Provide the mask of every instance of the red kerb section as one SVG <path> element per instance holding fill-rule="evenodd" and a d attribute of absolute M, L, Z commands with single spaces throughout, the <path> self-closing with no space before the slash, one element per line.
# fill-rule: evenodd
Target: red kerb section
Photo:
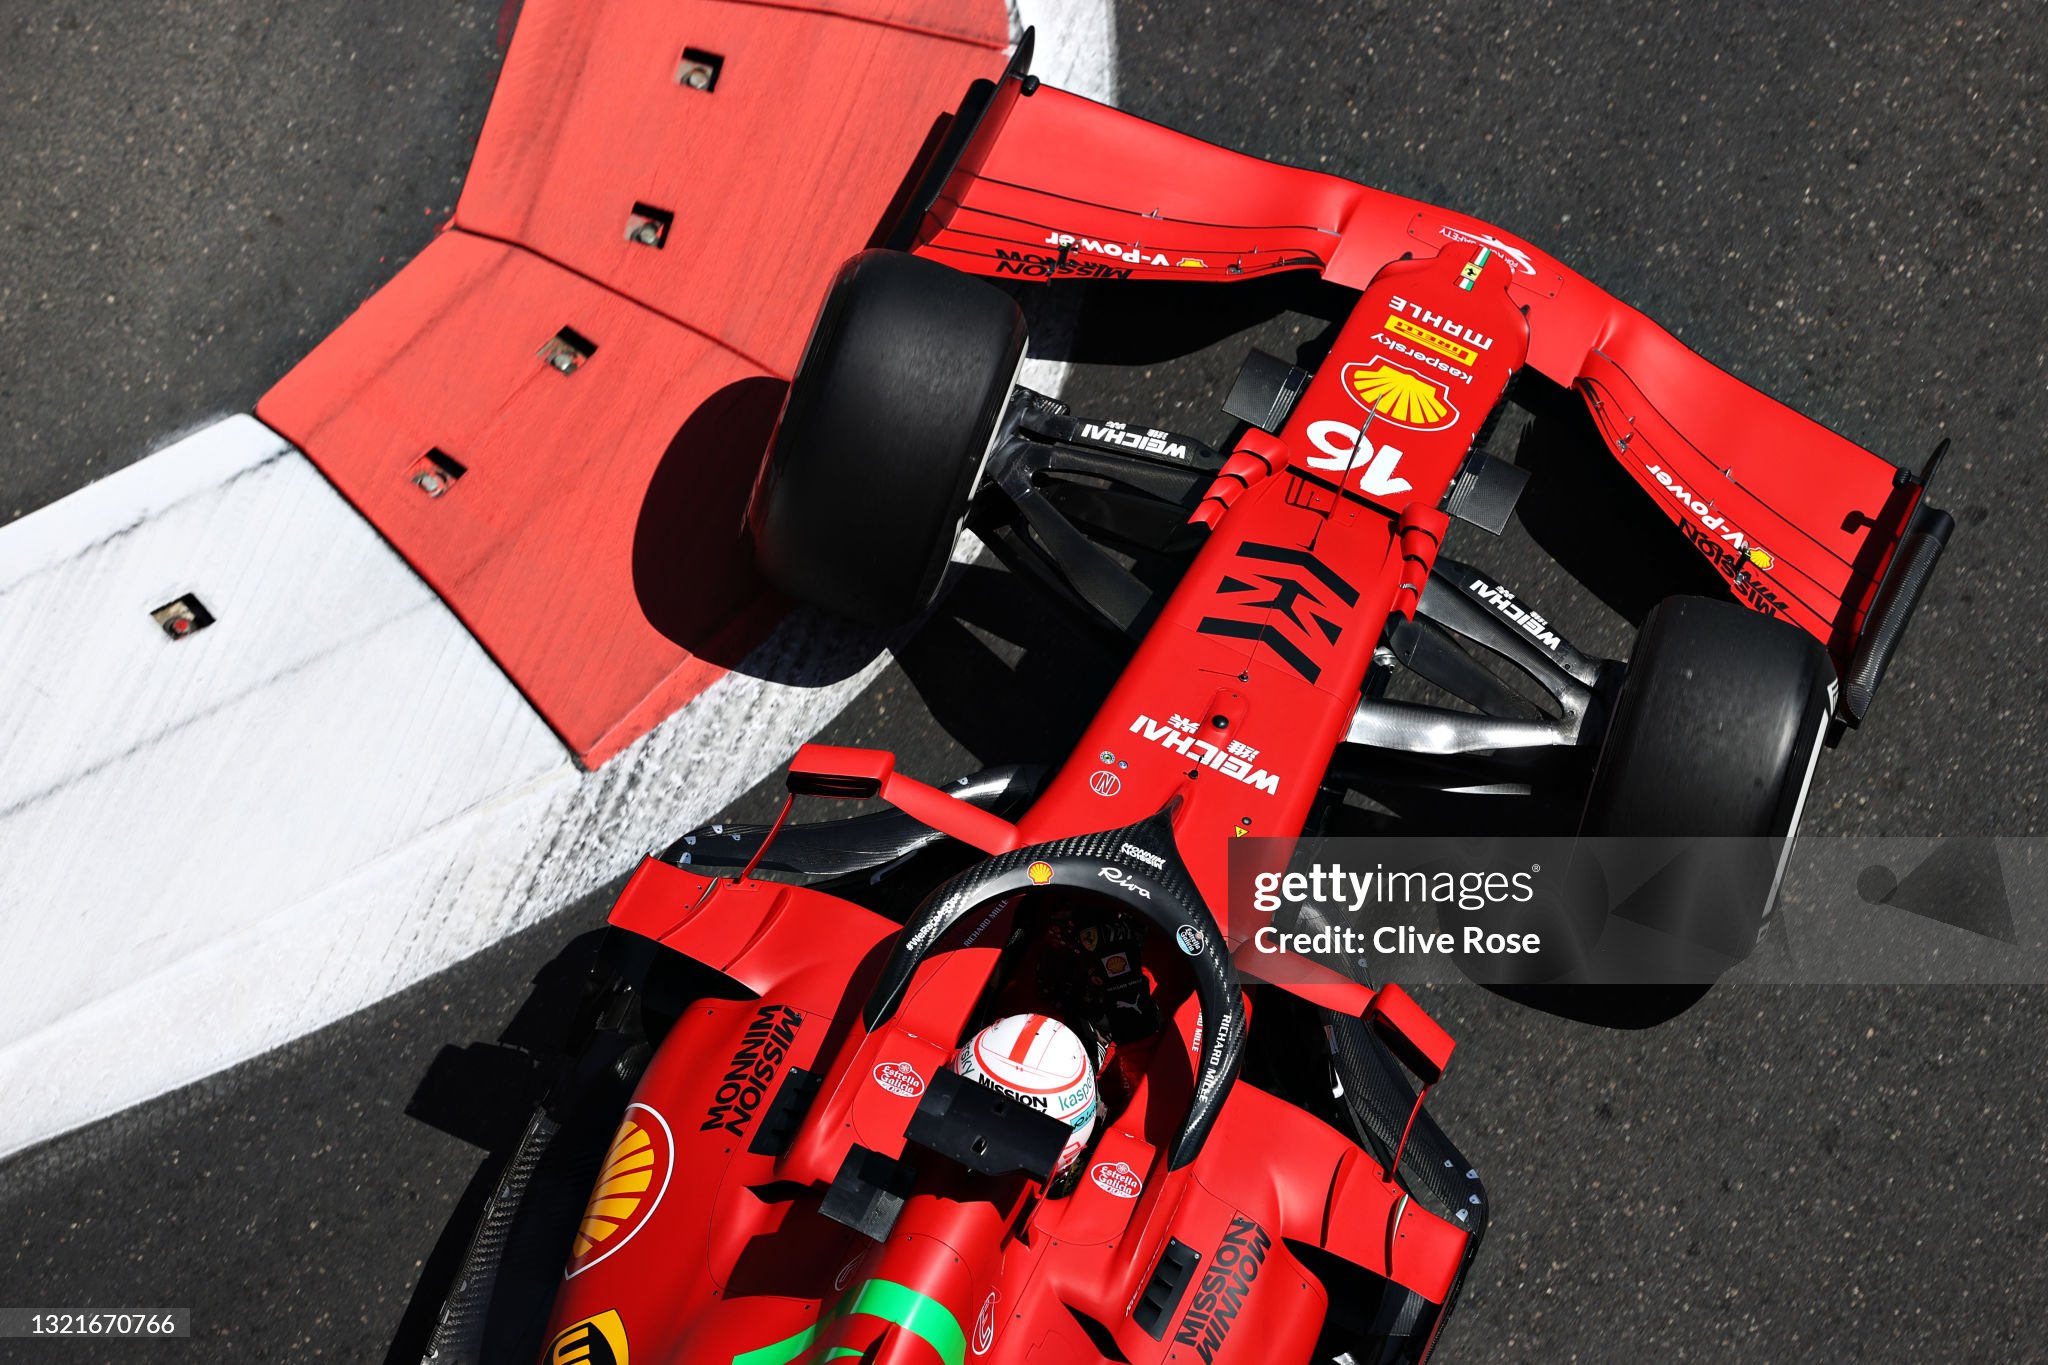
<path fill-rule="evenodd" d="M 933 127 L 974 81 L 1001 73 L 1008 39 L 1005 7 L 994 0 L 806 0 L 802 3 L 526 0 L 452 226 L 263 398 L 257 413 L 305 452 L 448 603 L 586 766 L 600 764 L 701 692 L 763 636 L 781 610 L 756 577 L 742 529 L 743 505 L 816 308 L 838 263 L 868 243 Z"/>

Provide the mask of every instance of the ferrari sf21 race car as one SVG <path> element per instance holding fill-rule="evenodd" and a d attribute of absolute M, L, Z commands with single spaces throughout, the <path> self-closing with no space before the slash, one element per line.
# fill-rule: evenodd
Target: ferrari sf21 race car
<path fill-rule="evenodd" d="M 963 525 L 1007 564 L 1128 645 L 1129 661 L 1065 761 L 924 785 L 881 751 L 806 745 L 788 767 L 788 796 L 882 803 L 841 821 L 699 829 L 640 867 L 613 909 L 567 1060 L 490 1200 L 434 1334 L 429 1360 L 924 1364 L 1420 1362 L 1431 1354 L 1488 1222 L 1481 1180 L 1422 1105 L 1454 1043 L 1401 987 L 1300 969 L 1275 982 L 1248 946 L 1257 916 L 1226 893 L 1232 841 L 1336 829 L 1354 791 L 1429 830 L 1477 804 L 1582 833 L 1790 836 L 1821 749 L 1861 722 L 1953 525 L 1909 473 L 1750 389 L 1530 243 L 1488 224 L 1330 176 L 1241 156 L 1036 82 L 1026 40 L 1001 81 L 978 83 L 905 180 L 898 211 L 833 283 L 792 386 L 749 511 L 760 563 L 789 596 L 872 623 L 909 624 L 936 603 Z M 1015 384 L 1027 339 L 1021 289 L 1243 288 L 1286 275 L 1336 290 L 1346 305 L 1314 364 L 1252 355 L 1224 406 L 1243 426 L 1226 450 L 1136 422 L 1087 418 Z M 1440 553 L 1454 519 L 1496 532 L 1545 497 L 1599 523 L 1638 603 L 1639 637 L 1627 663 L 1591 657 L 1495 578 Z M 1713 907 L 1752 943 L 1769 896 Z M 1388 697 L 1397 672 L 1439 689 L 1442 704 Z M 1498 439 L 1512 410 L 1537 414 L 1511 461 Z"/>

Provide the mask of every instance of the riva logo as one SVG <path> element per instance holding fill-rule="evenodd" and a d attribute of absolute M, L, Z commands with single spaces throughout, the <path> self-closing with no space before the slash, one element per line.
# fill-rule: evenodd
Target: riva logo
<path fill-rule="evenodd" d="M 1177 1329 L 1175 1339 L 1176 1345 L 1193 1346 L 1205 1365 L 1211 1365 L 1224 1346 L 1269 1252 L 1270 1237 L 1258 1223 L 1240 1214 L 1233 1214 L 1231 1224 L 1215 1251 L 1192 1300 Z"/>

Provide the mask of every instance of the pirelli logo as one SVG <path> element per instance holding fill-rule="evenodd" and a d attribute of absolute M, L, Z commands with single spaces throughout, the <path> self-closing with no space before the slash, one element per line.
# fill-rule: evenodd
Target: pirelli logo
<path fill-rule="evenodd" d="M 1477 359 L 1478 351 L 1452 341 L 1431 330 L 1398 315 L 1389 315 L 1384 325 L 1386 330 L 1446 356 L 1461 365 L 1470 365 Z"/>

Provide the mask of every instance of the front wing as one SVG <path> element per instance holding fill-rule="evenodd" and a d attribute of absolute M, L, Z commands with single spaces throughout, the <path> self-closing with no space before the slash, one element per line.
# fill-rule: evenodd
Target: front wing
<path fill-rule="evenodd" d="M 1752 388 L 1692 351 L 1656 323 L 1521 238 L 1482 221 L 1339 178 L 1237 153 L 1034 81 L 1024 73 L 1028 43 L 1001 83 L 972 91 L 900 219 L 894 243 L 969 272 L 1000 278 L 1229 282 L 1285 271 L 1311 271 L 1334 283 L 1362 291 L 1388 261 L 1482 243 L 1507 259 L 1513 274 L 1510 292 L 1529 320 L 1528 366 L 1582 396 L 1611 454 L 1747 606 L 1805 629 L 1827 648 L 1845 684 L 1843 717 L 1859 721 L 1953 524 L 1921 500 L 1929 468 L 1912 474 Z"/>

